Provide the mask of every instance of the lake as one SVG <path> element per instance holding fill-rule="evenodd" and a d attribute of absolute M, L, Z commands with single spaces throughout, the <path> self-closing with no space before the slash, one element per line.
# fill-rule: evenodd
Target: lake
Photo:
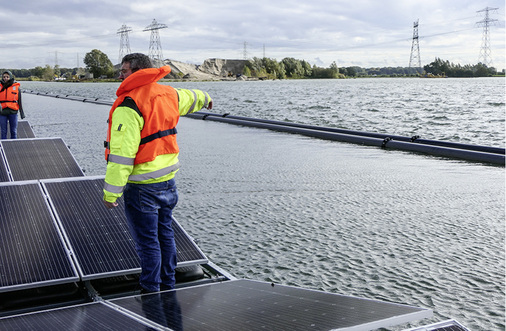
<path fill-rule="evenodd" d="M 504 330 L 505 326 L 505 184 L 504 167 L 355 145 L 182 117 L 178 126 L 182 168 L 176 177 L 181 198 L 174 215 L 212 261 L 239 278 L 254 279 L 431 308 L 436 313 L 432 322 L 454 317 L 472 330 Z M 500 147 L 505 145 L 505 78 L 459 79 L 376 79 L 169 83 L 175 87 L 203 89 L 215 98 L 213 112 L 366 131 Z M 23 100 L 26 114 L 37 137 L 63 137 L 87 175 L 104 175 L 103 144 L 109 107 L 24 93 Z M 55 83 L 21 82 L 22 89 L 113 100 L 119 83 Z"/>

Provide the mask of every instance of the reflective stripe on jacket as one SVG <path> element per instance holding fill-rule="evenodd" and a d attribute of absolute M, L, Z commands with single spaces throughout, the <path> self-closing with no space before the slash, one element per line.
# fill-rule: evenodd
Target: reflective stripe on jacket
<path fill-rule="evenodd" d="M 18 82 L 14 82 L 13 84 L 0 93 L 0 102 L 2 109 L 7 108 L 17 111 L 19 110 L 19 105 L 18 101 L 19 97 L 19 89 L 20 85 Z"/>

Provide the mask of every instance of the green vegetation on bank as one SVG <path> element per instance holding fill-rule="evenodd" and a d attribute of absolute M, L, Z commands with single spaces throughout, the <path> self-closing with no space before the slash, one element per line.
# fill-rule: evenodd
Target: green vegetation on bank
<path fill-rule="evenodd" d="M 9 69 L 18 80 L 49 81 L 63 79 L 76 81 L 92 77 L 104 79 L 105 78 L 111 79 L 117 77 L 118 75 L 112 63 L 106 54 L 96 49 L 94 49 L 85 55 L 83 61 L 86 65 L 86 68 L 61 68 L 57 65 L 53 67 L 46 65 L 44 68 L 39 66 L 32 69 Z"/>
<path fill-rule="evenodd" d="M 106 54 L 97 49 L 93 49 L 92 51 L 86 54 L 83 61 L 86 65 L 86 69 L 93 74 L 95 78 L 102 77 L 111 78 L 115 76 L 115 71 L 114 67 L 112 63 Z"/>
<path fill-rule="evenodd" d="M 304 60 L 299 60 L 292 58 L 285 58 L 279 62 L 273 59 L 265 58 L 254 58 L 247 61 L 244 71 L 244 75 L 251 77 L 255 77 L 269 79 L 286 79 L 336 78 L 359 77 L 457 77 L 488 77 L 498 75 L 497 70 L 492 67 L 488 67 L 481 63 L 474 65 L 465 65 L 455 64 L 437 58 L 429 64 L 422 68 L 402 67 L 362 68 L 357 66 L 345 67 L 338 67 L 334 61 L 329 68 L 321 68 L 314 65 L 312 66 Z M 500 76 L 504 76 L 504 72 Z"/>
<path fill-rule="evenodd" d="M 487 67 L 485 64 L 479 63 L 475 65 L 466 65 L 462 66 L 459 64 L 454 64 L 444 60 L 437 58 L 433 62 L 428 65 L 424 66 L 424 70 L 426 73 L 430 73 L 434 75 L 438 75 L 450 77 L 488 77 L 498 75 L 497 70 L 493 67 Z M 504 76 L 504 72 L 503 70 L 502 76 Z"/>

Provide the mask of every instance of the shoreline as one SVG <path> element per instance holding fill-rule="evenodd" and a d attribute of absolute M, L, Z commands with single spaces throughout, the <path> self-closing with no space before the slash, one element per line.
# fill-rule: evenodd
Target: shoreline
<path fill-rule="evenodd" d="M 364 76 L 356 77 L 334 78 L 296 78 L 276 79 L 272 79 L 253 77 L 246 77 L 242 79 L 222 77 L 218 77 L 215 79 L 196 79 L 198 78 L 168 79 L 164 78 L 159 81 L 161 82 L 220 82 L 227 81 L 231 82 L 240 81 L 281 81 L 304 80 L 313 80 L 317 81 L 322 80 L 332 80 L 377 79 L 385 78 L 390 79 L 400 78 L 403 79 L 418 79 L 422 78 L 435 79 L 450 78 L 461 79 L 505 78 L 506 75 L 493 75 L 495 76 L 483 77 L 430 77 L 408 76 Z M 23 78 L 16 78 L 16 81 L 21 82 L 40 82 L 73 83 L 119 83 L 122 81 L 118 79 L 93 79 L 71 80 L 38 80 Z"/>

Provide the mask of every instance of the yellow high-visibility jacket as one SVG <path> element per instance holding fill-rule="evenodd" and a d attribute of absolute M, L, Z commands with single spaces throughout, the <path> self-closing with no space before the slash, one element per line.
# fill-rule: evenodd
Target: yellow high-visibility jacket
<path fill-rule="evenodd" d="M 166 66 L 161 68 L 152 68 L 140 70 L 132 74 L 124 80 L 116 92 L 118 99 L 110 110 L 108 136 L 106 143 L 106 149 L 107 167 L 104 188 L 104 201 L 115 202 L 117 198 L 121 196 L 127 182 L 142 184 L 166 181 L 174 177 L 179 167 L 178 152 L 171 153 L 153 154 L 152 160 L 144 162 L 135 162 L 141 143 L 141 135 L 145 127 L 154 128 L 158 123 L 146 123 L 145 120 L 154 121 L 161 116 L 151 116 L 154 112 L 167 107 L 168 104 L 178 108 L 169 110 L 163 115 L 174 117 L 168 122 L 176 124 L 180 116 L 201 110 L 203 107 L 207 107 L 212 100 L 207 93 L 199 90 L 175 89 L 169 86 L 158 84 L 158 80 L 166 76 L 170 71 L 170 67 Z M 163 89 L 168 89 L 167 97 L 178 97 L 177 101 L 165 102 L 158 97 Z M 177 144 L 173 138 L 172 146 L 168 150 L 177 151 Z M 149 144 L 154 144 L 168 137 L 164 136 L 149 142 Z M 147 92 L 149 99 L 135 100 L 140 95 L 145 96 Z M 149 84 L 156 84 L 153 89 L 149 88 Z M 161 131 L 171 128 L 160 127 Z M 136 93 L 140 88 L 144 93 Z M 171 139 L 176 134 L 171 133 Z"/>

